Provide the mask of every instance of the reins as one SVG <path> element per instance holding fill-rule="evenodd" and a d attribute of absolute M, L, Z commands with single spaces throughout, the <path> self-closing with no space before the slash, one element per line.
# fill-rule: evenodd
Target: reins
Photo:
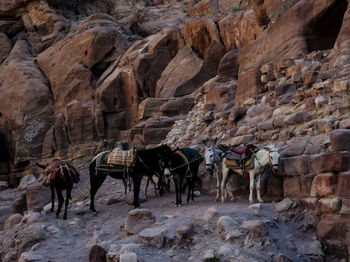
<path fill-rule="evenodd" d="M 203 158 L 201 157 L 199 158 L 197 158 L 191 161 L 189 161 L 189 162 L 179 166 L 172 169 L 168 169 L 171 171 L 172 171 L 176 170 L 185 166 L 188 166 L 192 163 L 201 159 Z"/>

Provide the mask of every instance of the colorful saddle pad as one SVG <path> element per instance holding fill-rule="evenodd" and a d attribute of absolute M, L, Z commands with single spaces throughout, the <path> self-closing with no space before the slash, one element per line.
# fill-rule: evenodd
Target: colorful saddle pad
<path fill-rule="evenodd" d="M 108 156 L 107 163 L 109 165 L 128 166 L 132 166 L 134 162 L 134 149 L 127 150 L 123 150 L 119 148 L 115 148 L 110 152 Z"/>
<path fill-rule="evenodd" d="M 73 166 L 69 163 L 59 160 L 56 159 L 54 160 L 48 164 L 43 173 L 43 181 L 44 185 L 49 185 L 51 181 L 53 181 L 58 173 L 66 184 L 68 182 L 74 183 L 78 183 L 80 181 L 79 174 Z"/>
<path fill-rule="evenodd" d="M 191 148 L 185 147 L 180 149 L 181 151 L 186 157 L 188 161 L 189 162 L 196 161 L 198 160 L 199 162 L 203 161 L 203 157 L 201 156 L 197 150 Z"/>

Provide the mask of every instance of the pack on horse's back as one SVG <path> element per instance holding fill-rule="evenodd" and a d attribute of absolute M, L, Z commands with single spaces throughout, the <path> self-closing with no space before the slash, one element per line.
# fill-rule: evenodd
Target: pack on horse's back
<path fill-rule="evenodd" d="M 72 183 L 78 183 L 80 180 L 79 174 L 76 170 L 70 163 L 62 161 L 58 159 L 55 159 L 49 163 L 45 169 L 43 173 L 43 184 L 47 186 L 49 186 L 51 182 L 55 179 L 58 174 L 64 182 L 65 184 Z"/>

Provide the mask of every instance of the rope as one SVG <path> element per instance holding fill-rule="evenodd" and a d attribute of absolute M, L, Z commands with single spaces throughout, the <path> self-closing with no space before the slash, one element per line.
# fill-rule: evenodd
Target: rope
<path fill-rule="evenodd" d="M 188 165 L 191 164 L 191 163 L 196 161 L 202 159 L 202 157 L 198 158 L 197 158 L 189 162 L 174 168 L 172 169 L 168 169 L 171 171 L 173 171 Z"/>

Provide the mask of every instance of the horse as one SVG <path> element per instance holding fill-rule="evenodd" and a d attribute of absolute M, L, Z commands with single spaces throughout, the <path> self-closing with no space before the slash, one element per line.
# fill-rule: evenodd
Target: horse
<path fill-rule="evenodd" d="M 125 170 L 125 166 L 119 166 L 115 167 L 107 165 L 101 166 L 100 164 L 106 163 L 106 159 L 109 151 L 107 151 L 100 153 L 93 158 L 89 165 L 90 181 L 90 209 L 92 212 L 96 212 L 94 204 L 94 199 L 97 192 L 105 180 L 108 175 L 116 179 L 122 179 L 126 180 L 129 176 L 133 182 L 134 197 L 133 204 L 135 208 L 139 207 L 139 194 L 141 182 L 143 175 L 145 174 L 157 172 L 159 169 L 159 161 L 163 156 L 171 153 L 172 151 L 170 147 L 166 145 L 162 145 L 152 149 L 135 149 L 134 160 L 133 165 L 129 168 Z"/>
<path fill-rule="evenodd" d="M 189 187 L 187 199 L 188 204 L 190 199 L 194 200 L 194 184 L 197 176 L 200 163 L 203 161 L 203 157 L 199 154 L 197 150 L 190 148 L 181 148 L 173 151 L 168 157 L 161 159 L 160 164 L 161 167 L 164 171 L 164 176 L 168 177 L 172 176 L 174 181 L 176 197 L 176 206 L 182 205 L 182 200 L 181 196 L 182 190 L 183 180 L 186 176 L 186 183 Z"/>
<path fill-rule="evenodd" d="M 221 164 L 222 179 L 221 186 L 221 200 L 223 203 L 227 195 L 227 184 L 232 178 L 229 177 L 230 172 L 228 171 L 233 171 L 233 173 L 243 175 L 249 175 L 250 185 L 249 203 L 253 203 L 253 198 L 254 182 L 256 183 L 257 199 L 261 204 L 263 201 L 260 192 L 260 181 L 261 175 L 265 167 L 269 165 L 275 174 L 279 169 L 279 161 L 280 155 L 278 151 L 286 147 L 265 147 L 259 148 L 253 145 L 248 145 L 246 149 L 246 160 L 243 165 L 237 160 L 233 160 L 228 159 L 227 155 L 222 157 Z M 229 192 L 231 200 L 233 196 L 231 192 Z"/>
<path fill-rule="evenodd" d="M 80 174 L 75 168 L 75 167 L 68 162 L 62 161 L 58 159 L 55 159 L 46 165 L 42 165 L 38 163 L 36 165 L 44 169 L 43 184 L 50 187 L 51 195 L 51 207 L 50 211 L 54 212 L 55 189 L 57 194 L 58 200 L 58 207 L 56 212 L 55 217 L 58 218 L 62 208 L 64 201 L 65 203 L 65 208 L 64 212 L 63 219 L 67 219 L 67 212 L 69 201 L 71 199 L 71 192 L 73 187 L 73 183 L 78 183 L 80 179 L 79 178 Z M 66 197 L 65 201 L 61 190 L 66 190 Z"/>

